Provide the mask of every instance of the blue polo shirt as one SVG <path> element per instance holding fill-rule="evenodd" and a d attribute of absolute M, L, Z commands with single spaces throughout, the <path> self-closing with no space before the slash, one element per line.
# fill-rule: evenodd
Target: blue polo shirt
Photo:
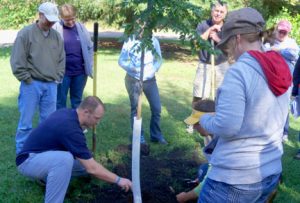
<path fill-rule="evenodd" d="M 93 158 L 87 146 L 85 137 L 82 129 L 79 122 L 78 117 L 76 110 L 72 109 L 60 109 L 53 113 L 35 129 L 31 133 L 26 141 L 22 150 L 16 157 L 16 162 L 17 166 L 24 162 L 28 157 L 30 153 L 39 153 L 47 151 L 68 151 L 75 157 L 82 159 L 88 159 Z"/>

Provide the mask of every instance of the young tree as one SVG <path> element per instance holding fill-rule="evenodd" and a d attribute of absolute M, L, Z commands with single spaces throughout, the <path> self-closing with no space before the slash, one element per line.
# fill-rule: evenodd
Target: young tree
<path fill-rule="evenodd" d="M 120 8 L 120 14 L 124 14 L 124 23 L 125 33 L 124 38 L 130 38 L 134 36 L 139 38 L 140 44 L 139 51 L 141 51 L 141 60 L 140 83 L 140 95 L 138 100 L 136 120 L 134 119 L 133 127 L 132 162 L 132 172 L 133 190 L 134 202 L 137 203 L 141 202 L 141 195 L 139 175 L 139 140 L 141 128 L 141 107 L 142 99 L 143 81 L 144 59 L 144 55 L 145 49 L 151 50 L 155 52 L 152 43 L 153 32 L 160 30 L 171 30 L 180 35 L 180 39 L 184 40 L 187 38 L 194 42 L 200 42 L 206 44 L 200 38 L 200 36 L 196 33 L 195 28 L 201 16 L 201 8 L 192 4 L 187 0 L 178 1 L 176 0 L 127 0 L 129 1 L 124 1 L 119 4 Z M 191 43 L 193 48 L 197 47 L 198 43 Z"/>

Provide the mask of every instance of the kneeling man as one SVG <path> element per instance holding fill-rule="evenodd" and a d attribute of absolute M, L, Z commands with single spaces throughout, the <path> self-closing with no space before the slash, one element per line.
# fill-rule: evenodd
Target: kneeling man
<path fill-rule="evenodd" d="M 16 162 L 19 172 L 25 176 L 46 182 L 46 187 L 45 202 L 63 202 L 70 180 L 71 176 L 91 174 L 97 178 L 111 183 L 115 183 L 119 186 L 127 191 L 131 188 L 131 180 L 122 178 L 106 169 L 105 167 L 95 161 L 88 149 L 83 131 L 87 128 L 91 128 L 96 125 L 104 115 L 104 105 L 98 97 L 90 96 L 83 100 L 78 109 L 61 109 L 53 113 L 32 132 L 26 141 L 22 150 L 16 158 Z"/>

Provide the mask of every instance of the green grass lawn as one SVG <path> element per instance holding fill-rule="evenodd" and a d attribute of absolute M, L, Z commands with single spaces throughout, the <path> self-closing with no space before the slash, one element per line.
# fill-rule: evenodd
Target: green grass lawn
<path fill-rule="evenodd" d="M 12 74 L 9 62 L 10 48 L 0 48 L 0 84 L 1 88 L 0 95 L 0 174 L 0 202 L 42 202 L 44 193 L 43 188 L 17 173 L 15 165 L 15 148 L 14 137 L 19 115 L 17 105 L 17 101 L 19 90 L 19 83 Z M 157 145 L 151 146 L 151 154 L 158 157 L 176 148 L 187 149 L 187 153 L 186 158 L 189 158 L 196 145 L 196 140 L 202 142 L 195 134 L 191 136 L 185 132 L 185 126 L 183 120 L 191 111 L 190 103 L 191 105 L 192 84 L 197 64 L 197 57 L 185 56 L 185 60 L 180 60 L 176 57 L 169 56 L 164 61 L 162 68 L 157 75 L 157 79 L 161 97 L 162 107 L 162 113 L 161 126 L 166 139 L 171 143 L 165 147 Z M 129 123 L 130 104 L 124 84 L 125 72 L 118 66 L 117 61 L 120 50 L 112 49 L 99 50 L 98 57 L 98 88 L 97 95 L 102 99 L 106 106 L 106 114 L 97 128 L 97 148 L 96 159 L 109 168 L 112 167 L 105 160 L 110 159 L 118 162 L 127 161 L 122 159 L 122 155 L 113 149 L 120 144 L 128 144 L 131 131 Z M 275 202 L 300 202 L 300 161 L 293 160 L 293 156 L 299 147 L 299 143 L 297 142 L 298 130 L 300 130 L 300 122 L 291 118 L 290 127 L 291 127 L 289 140 L 285 145 L 285 153 L 283 157 L 283 170 L 284 182 L 281 186 Z M 144 127 L 146 134 L 146 140 L 149 141 L 149 121 L 150 113 L 148 104 L 144 96 L 142 114 Z M 65 202 L 76 202 L 76 197 L 80 196 L 81 199 L 90 198 L 88 193 L 82 194 L 80 190 L 82 186 L 76 187 L 76 183 L 73 183 L 76 189 L 69 192 Z M 86 96 L 92 94 L 93 81 L 89 78 L 84 94 Z M 90 141 L 91 133 L 89 132 L 87 136 Z M 104 184 L 101 182 L 96 180 L 96 184 Z"/>

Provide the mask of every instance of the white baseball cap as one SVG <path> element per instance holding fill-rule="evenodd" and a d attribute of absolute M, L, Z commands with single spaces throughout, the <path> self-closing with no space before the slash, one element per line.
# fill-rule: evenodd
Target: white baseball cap
<path fill-rule="evenodd" d="M 39 12 L 44 14 L 48 21 L 52 22 L 56 22 L 59 21 L 58 14 L 59 16 L 59 13 L 56 5 L 50 2 L 44 2 L 46 3 L 42 3 L 39 7 L 38 10 Z"/>

